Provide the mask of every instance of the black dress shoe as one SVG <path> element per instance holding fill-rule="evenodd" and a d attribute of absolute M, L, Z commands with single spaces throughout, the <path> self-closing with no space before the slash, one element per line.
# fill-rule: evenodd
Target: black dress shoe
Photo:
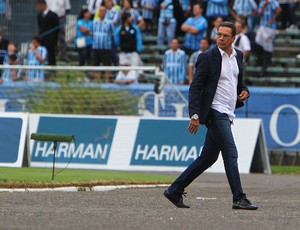
<path fill-rule="evenodd" d="M 174 193 L 170 192 L 167 190 L 164 191 L 164 196 L 176 206 L 179 208 L 190 208 L 190 206 L 184 204 L 183 201 L 182 194 L 178 193 Z"/>
<path fill-rule="evenodd" d="M 254 204 L 252 204 L 247 198 L 243 198 L 235 202 L 233 202 L 233 204 L 232 208 L 235 209 L 253 210 L 259 209 L 258 208 L 258 206 Z"/>

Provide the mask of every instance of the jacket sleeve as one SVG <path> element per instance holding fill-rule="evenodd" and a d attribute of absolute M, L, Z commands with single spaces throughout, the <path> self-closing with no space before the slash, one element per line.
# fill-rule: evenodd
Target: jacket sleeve
<path fill-rule="evenodd" d="M 191 84 L 189 90 L 189 114 L 190 118 L 193 114 L 198 114 L 199 116 L 200 112 L 201 96 L 203 88 L 206 84 L 209 72 L 208 71 L 208 65 L 209 65 L 208 61 L 208 57 L 206 53 L 202 53 L 198 56 L 196 64 L 196 68 L 192 83 Z"/>

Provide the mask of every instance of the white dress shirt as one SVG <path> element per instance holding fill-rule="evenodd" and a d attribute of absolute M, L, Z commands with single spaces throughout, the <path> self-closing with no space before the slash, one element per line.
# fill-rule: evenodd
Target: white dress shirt
<path fill-rule="evenodd" d="M 46 0 L 47 5 L 50 10 L 56 13 L 58 17 L 61 17 L 66 15 L 66 11 L 67 11 L 71 9 L 71 5 L 69 0 Z"/>
<path fill-rule="evenodd" d="M 224 113 L 228 115 L 231 122 L 235 117 L 234 111 L 235 109 L 237 98 L 237 89 L 239 69 L 236 57 L 237 54 L 234 48 L 230 58 L 223 50 L 219 48 L 221 55 L 222 59 L 222 63 L 221 72 L 218 84 L 211 108 L 215 109 L 221 113 Z"/>

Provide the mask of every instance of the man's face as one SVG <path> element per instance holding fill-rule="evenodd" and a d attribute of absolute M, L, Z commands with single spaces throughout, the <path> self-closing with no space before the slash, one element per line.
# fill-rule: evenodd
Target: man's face
<path fill-rule="evenodd" d="M 106 7 L 111 8 L 112 6 L 112 1 L 110 0 L 105 0 L 104 2 Z"/>
<path fill-rule="evenodd" d="M 36 9 L 40 11 L 43 11 L 44 9 L 44 5 L 39 3 L 36 4 Z"/>
<path fill-rule="evenodd" d="M 204 52 L 209 48 L 209 44 L 207 40 L 203 39 L 200 41 L 200 49 L 203 53 Z"/>
<path fill-rule="evenodd" d="M 37 48 L 40 44 L 38 41 L 34 40 L 33 39 L 31 43 L 33 47 Z"/>
<path fill-rule="evenodd" d="M 217 44 L 219 48 L 225 51 L 226 50 L 229 48 L 231 48 L 233 41 L 234 43 L 235 37 L 236 36 L 232 36 L 232 32 L 231 28 L 223 26 L 222 26 L 220 27 L 219 27 L 218 31 Z"/>
<path fill-rule="evenodd" d="M 175 51 L 178 49 L 179 45 L 179 43 L 177 39 L 173 39 L 171 43 L 171 48 L 174 52 Z"/>
<path fill-rule="evenodd" d="M 198 15 L 202 13 L 202 8 L 198 5 L 200 4 L 195 4 L 193 7 L 193 13 L 194 15 Z"/>
<path fill-rule="evenodd" d="M 242 24 L 239 22 L 235 22 L 235 25 L 237 34 L 241 33 L 243 29 Z"/>
<path fill-rule="evenodd" d="M 125 0 L 124 0 L 123 5 L 124 5 L 124 9 L 125 7 L 126 9 L 130 7 L 130 5 L 129 1 Z"/>
<path fill-rule="evenodd" d="M 102 19 L 106 18 L 105 17 L 106 12 L 106 8 L 103 6 L 102 5 L 99 9 L 99 17 Z"/>

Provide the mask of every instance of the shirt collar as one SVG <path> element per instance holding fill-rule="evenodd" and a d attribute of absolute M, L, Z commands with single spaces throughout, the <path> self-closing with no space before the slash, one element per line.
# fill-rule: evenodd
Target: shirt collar
<path fill-rule="evenodd" d="M 236 50 L 232 47 L 233 51 L 230 57 L 237 56 L 237 54 Z M 225 51 L 224 51 L 218 47 L 218 48 L 220 52 L 222 57 L 225 53 Z M 226 55 L 227 55 L 227 54 L 226 53 Z"/>
<path fill-rule="evenodd" d="M 43 13 L 44 17 L 45 16 L 48 14 L 49 10 L 49 8 L 47 8 Z"/>

